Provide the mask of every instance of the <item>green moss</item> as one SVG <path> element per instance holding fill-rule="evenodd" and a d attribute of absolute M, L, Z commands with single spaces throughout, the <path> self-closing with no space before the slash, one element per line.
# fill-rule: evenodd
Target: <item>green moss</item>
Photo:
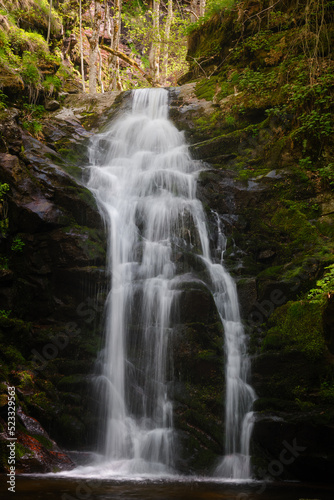
<path fill-rule="evenodd" d="M 16 456 L 19 459 L 23 457 L 33 457 L 33 453 L 30 449 L 25 447 L 20 443 L 16 442 L 15 450 Z"/>
<path fill-rule="evenodd" d="M 215 94 L 216 80 L 217 82 L 216 78 L 212 78 L 205 80 L 201 80 L 196 84 L 195 91 L 196 96 L 200 99 L 205 99 L 211 102 Z"/>
<path fill-rule="evenodd" d="M 49 411 L 50 409 L 50 401 L 45 392 L 41 391 L 31 395 L 28 399 L 30 404 L 37 406 L 42 409 L 45 410 Z"/>
<path fill-rule="evenodd" d="M 23 364 L 26 362 L 20 351 L 15 347 L 12 345 L 2 345 L 4 344 L 0 345 L 0 350 L 11 366 L 13 364 L 16 368 L 18 364 Z"/>
<path fill-rule="evenodd" d="M 269 330 L 265 338 L 262 348 L 264 350 L 274 348 L 278 346 L 287 350 L 296 349 L 303 353 L 311 359 L 317 359 L 321 357 L 325 350 L 325 343 L 323 334 L 322 313 L 322 307 L 316 304 L 305 301 L 291 301 L 277 309 L 270 318 L 270 324 L 273 325 Z"/>
<path fill-rule="evenodd" d="M 31 434 L 32 437 L 36 439 L 39 443 L 43 445 L 46 449 L 51 450 L 53 449 L 53 443 L 49 439 L 42 435 L 38 434 Z"/>
<path fill-rule="evenodd" d="M 84 387 L 87 385 L 87 380 L 86 376 L 80 375 L 69 375 L 71 376 L 62 377 L 58 384 L 59 389 L 64 390 L 74 390 L 74 391 Z"/>

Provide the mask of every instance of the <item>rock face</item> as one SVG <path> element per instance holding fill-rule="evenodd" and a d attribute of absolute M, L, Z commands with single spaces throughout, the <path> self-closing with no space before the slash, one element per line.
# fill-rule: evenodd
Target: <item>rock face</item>
<path fill-rule="evenodd" d="M 262 110 L 247 109 L 232 133 L 219 118 L 230 101 L 218 104 L 221 109 L 217 114 L 217 105 L 196 96 L 196 83 L 171 90 L 171 117 L 177 126 L 185 131 L 194 157 L 205 162 L 206 168 L 199 177 L 197 193 L 207 211 L 208 222 L 212 233 L 212 243 L 214 251 L 216 226 L 212 210 L 218 214 L 227 236 L 227 244 L 224 256 L 225 263 L 237 282 L 241 312 L 249 337 L 249 348 L 252 355 L 252 384 L 258 396 L 254 406 L 256 420 L 252 438 L 253 474 L 259 478 L 331 481 L 334 459 L 334 401 L 331 382 L 333 376 L 332 293 L 319 304 L 295 300 L 315 285 L 315 281 L 321 277 L 325 266 L 332 262 L 331 257 L 322 257 L 322 249 L 329 241 L 321 234 L 325 226 L 330 234 L 333 227 L 333 216 L 328 217 L 328 208 L 315 214 L 302 212 L 300 208 L 306 199 L 309 206 L 329 207 L 334 194 L 329 190 L 321 189 L 301 174 L 297 166 L 299 152 L 286 142 L 282 145 L 282 130 L 274 119 L 267 119 Z M 318 220 L 322 212 L 324 224 L 319 232 Z"/>
<path fill-rule="evenodd" d="M 44 472 L 73 466 L 71 460 L 60 450 L 46 433 L 26 425 L 29 420 L 47 431 L 58 444 L 67 448 L 90 447 L 93 412 L 89 411 L 91 397 L 88 393 L 88 378 L 92 373 L 101 338 L 100 320 L 106 291 L 105 272 L 105 239 L 100 217 L 93 196 L 82 184 L 80 164 L 72 162 L 57 151 L 57 140 L 68 138 L 73 150 L 86 151 L 89 134 L 76 119 L 71 122 L 59 120 L 50 121 L 48 128 L 48 146 L 27 134 L 20 126 L 18 110 L 2 112 L 0 150 L 0 183 L 9 186 L 1 201 L 2 217 L 0 248 L 0 296 L 1 306 L 0 329 L 0 345 L 5 364 L 0 369 L 3 382 L 1 389 L 1 446 L 5 447 L 7 437 L 7 386 L 16 388 L 16 406 L 21 421 L 17 430 L 17 438 L 23 452 L 18 464 L 19 471 Z M 2 469 L 8 466 L 5 459 L 6 449 L 2 447 L 1 457 Z"/>
<path fill-rule="evenodd" d="M 174 399 L 175 426 L 179 434 L 180 440 L 179 450 L 181 457 L 178 468 L 186 473 L 192 471 L 206 473 L 223 453 L 224 439 L 224 431 L 223 419 L 224 411 L 223 404 L 225 387 L 223 373 L 223 329 L 216 308 L 212 294 L 201 280 L 189 274 L 188 280 L 186 275 L 179 286 L 181 292 L 178 305 L 178 318 L 179 324 L 176 328 L 173 341 Z"/>
<path fill-rule="evenodd" d="M 333 224 L 331 214 L 332 192 L 320 189 L 296 168 L 299 153 L 288 143 L 280 144 L 282 131 L 275 118 L 267 119 L 262 109 L 248 109 L 233 131 L 215 119 L 218 105 L 197 96 L 194 83 L 170 91 L 170 116 L 190 141 L 192 155 L 206 166 L 199 176 L 197 194 L 205 208 L 210 229 L 213 256 L 217 245 L 217 214 L 226 234 L 225 264 L 237 282 L 242 315 L 250 339 L 249 348 L 252 355 L 252 383 L 258 396 L 254 408 L 256 415 L 252 444 L 254 474 L 259 477 L 329 480 L 333 461 L 334 400 L 330 382 L 333 372 L 333 302 L 331 293 L 319 307 L 297 298 L 314 286 L 331 260 L 322 252 Z M 82 182 L 88 160 L 87 144 L 92 131 L 104 126 L 112 115 L 127 109 L 127 100 L 115 92 L 102 96 L 68 96 L 61 108 L 51 112 L 43 127 L 44 144 L 28 135 L 20 128 L 18 111 L 13 109 L 0 120 L 0 182 L 8 184 L 10 188 L 1 201 L 1 216 L 8 218 L 8 230 L 2 224 L 0 282 L 1 314 L 0 321 L 0 348 L 6 364 L 0 368 L 5 385 L 1 386 L 0 410 L 2 445 L 7 442 L 6 420 L 7 386 L 17 387 L 17 403 L 21 416 L 19 434 L 23 446 L 32 459 L 20 462 L 21 471 L 42 471 L 71 467 L 71 460 L 61 452 L 57 445 L 70 449 L 89 449 L 94 441 L 91 429 L 98 426 L 94 410 L 94 396 L 88 390 L 88 380 L 101 345 L 102 323 L 101 318 L 106 294 L 104 233 L 93 197 Z M 208 472 L 218 456 L 223 454 L 224 428 L 223 332 L 211 294 L 201 279 L 202 270 L 189 254 L 179 265 L 183 272 L 192 271 L 192 277 L 180 283 L 180 302 L 174 318 L 178 326 L 173 340 L 175 425 L 179 433 L 181 454 L 178 466 L 181 471 Z M 312 206 L 319 205 L 321 212 L 301 212 L 301 200 Z M 6 468 L 2 451 L 2 469 Z"/>

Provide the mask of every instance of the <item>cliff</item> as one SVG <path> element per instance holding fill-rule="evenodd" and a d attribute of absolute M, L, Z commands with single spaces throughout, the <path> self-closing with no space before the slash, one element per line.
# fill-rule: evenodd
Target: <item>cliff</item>
<path fill-rule="evenodd" d="M 333 377 L 333 299 L 334 289 L 333 266 L 333 189 L 334 185 L 333 140 L 333 62 L 331 56 L 333 37 L 333 17 L 330 3 L 296 2 L 292 1 L 270 2 L 242 1 L 231 8 L 219 11 L 190 35 L 188 55 L 190 70 L 181 83 L 191 82 L 175 92 L 175 103 L 170 115 L 185 132 L 195 158 L 205 161 L 208 169 L 200 175 L 198 192 L 213 226 L 212 209 L 218 213 L 224 224 L 228 240 L 225 256 L 226 264 L 237 282 L 243 317 L 249 336 L 249 349 L 252 354 L 252 382 L 258 397 L 255 403 L 256 421 L 253 432 L 252 449 L 254 472 L 258 477 L 330 480 L 333 463 L 334 400 Z M 282 458 L 293 443 L 297 447 L 290 461 Z"/>
<path fill-rule="evenodd" d="M 188 56 L 190 70 L 179 87 L 170 90 L 171 118 L 186 134 L 194 158 L 206 163 L 198 183 L 198 195 L 205 206 L 212 235 L 212 250 L 216 242 L 216 223 L 212 210 L 219 215 L 228 239 L 224 256 L 226 265 L 236 281 L 252 359 L 252 382 L 258 397 L 255 404 L 256 420 L 252 441 L 254 473 L 259 477 L 330 481 L 334 458 L 334 335 L 333 214 L 334 210 L 333 97 L 334 82 L 331 52 L 333 37 L 333 17 L 330 2 L 283 0 L 279 2 L 244 0 L 227 9 L 220 9 L 190 34 Z M 45 471 L 72 466 L 53 440 L 67 449 L 90 449 L 94 440 L 91 431 L 97 424 L 90 409 L 95 399 L 89 391 L 89 379 L 102 339 L 102 311 L 106 291 L 104 234 L 94 200 L 82 183 L 90 133 L 98 130 L 122 103 L 114 92 L 95 97 L 83 95 L 62 96 L 53 110 L 38 116 L 38 108 L 26 108 L 15 94 L 2 108 L 0 130 L 0 175 L 1 199 L 0 283 L 1 313 L 0 323 L 1 377 L 0 421 L 3 445 L 7 436 L 7 387 L 17 387 L 18 470 Z M 185 450 L 183 468 L 206 471 L 223 451 L 223 388 L 218 376 L 222 371 L 221 331 L 216 323 L 216 313 L 207 292 L 193 283 L 184 292 L 181 307 L 182 328 L 178 333 L 180 341 L 175 347 L 175 364 L 180 382 L 176 391 L 176 423 L 189 447 Z M 5 471 L 7 452 L 3 446 L 0 460 Z"/>

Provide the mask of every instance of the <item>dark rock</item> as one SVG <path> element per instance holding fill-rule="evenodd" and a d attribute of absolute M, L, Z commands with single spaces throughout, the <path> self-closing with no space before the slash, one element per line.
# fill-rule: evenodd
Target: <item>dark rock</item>
<path fill-rule="evenodd" d="M 55 442 L 51 440 L 48 434 L 37 420 L 25 414 L 19 407 L 17 413 L 19 421 L 26 431 L 16 430 L 15 435 L 16 439 L 15 446 L 20 446 L 21 453 L 15 457 L 15 463 L 16 473 L 42 473 L 73 469 L 74 464 L 69 456 L 57 446 Z M 6 422 L 0 418 L 0 422 L 4 427 L 4 431 L 2 437 L 6 438 L 0 441 L 0 449 L 8 458 L 8 444 L 13 441 L 8 440 L 9 436 Z"/>
<path fill-rule="evenodd" d="M 255 278 L 245 278 L 237 281 L 238 298 L 240 303 L 241 311 L 243 317 L 247 318 L 254 307 L 257 301 L 258 296 L 257 291 L 257 283 Z"/>
<path fill-rule="evenodd" d="M 55 111 L 60 108 L 60 104 L 59 102 L 55 100 L 50 100 L 52 101 L 47 101 L 44 106 L 47 111 Z"/>
<path fill-rule="evenodd" d="M 19 154 L 21 150 L 22 140 L 22 131 L 18 124 L 19 110 L 15 108 L 2 113 L 3 117 L 2 115 L 0 122 L 0 136 L 1 140 L 0 145 L 0 152 L 2 153 Z"/>
<path fill-rule="evenodd" d="M 332 482 L 332 474 L 334 463 L 334 427 L 321 421 L 321 412 L 315 411 L 306 413 L 296 412 L 293 417 L 283 413 L 278 416 L 267 414 L 258 414 L 254 426 L 252 437 L 252 444 L 255 451 L 254 462 L 261 464 L 254 469 L 255 475 L 261 470 L 262 477 L 273 479 L 297 479 L 301 481 L 310 481 L 311 477 L 313 481 L 324 482 Z"/>
<path fill-rule="evenodd" d="M 275 250 L 270 249 L 260 250 L 258 257 L 258 260 L 263 261 L 267 261 L 273 258 L 276 254 Z"/>
<path fill-rule="evenodd" d="M 210 464 L 214 463 L 222 452 L 223 442 L 223 395 L 224 391 L 223 370 L 223 331 L 212 295 L 203 281 L 186 275 L 178 284 L 178 288 L 182 291 L 178 303 L 178 320 L 180 324 L 176 327 L 172 341 L 173 353 L 175 424 L 179 433 L 181 457 L 179 467 L 203 472 L 207 471 Z M 211 390 L 205 390 L 209 385 Z"/>
<path fill-rule="evenodd" d="M 23 131 L 17 122 L 18 112 L 13 109 L 0 124 L 0 182 L 7 182 L 11 190 L 4 196 L 8 207 L 9 228 L 6 237 L 0 240 L 1 257 L 6 254 L 8 269 L 2 269 L 0 275 L 0 291 L 1 309 L 11 316 L 0 321 L 1 353 L 7 361 L 1 368 L 1 374 L 8 384 L 17 386 L 17 403 L 25 409 L 20 422 L 27 429 L 17 434 L 19 442 L 28 452 L 17 461 L 17 470 L 23 472 L 44 472 L 73 467 L 72 461 L 60 450 L 55 448 L 53 440 L 67 447 L 79 448 L 91 446 L 89 429 L 93 418 L 87 390 L 73 394 L 57 383 L 63 375 L 60 371 L 65 359 L 68 363 L 74 357 L 81 361 L 80 370 L 84 377 L 91 371 L 100 343 L 98 326 L 104 308 L 96 297 L 95 289 L 101 298 L 106 286 L 104 269 L 105 247 L 102 223 L 92 194 L 64 168 L 71 168 L 71 163 L 53 148 L 47 146 Z M 74 126 L 76 141 L 82 150 L 89 135 L 77 121 Z M 50 133 L 50 145 L 64 137 L 59 122 Z M 10 249 L 15 236 L 24 244 L 19 252 Z M 51 438 L 39 432 L 39 424 L 48 429 Z M 7 441 L 0 438 L 0 446 L 5 446 Z M 24 380 L 31 380 L 29 387 L 24 386 Z M 77 176 L 81 180 L 81 168 Z M 87 287 L 87 281 L 94 288 Z"/>
<path fill-rule="evenodd" d="M 24 83 L 20 75 L 18 75 L 6 65 L 1 65 L 0 72 L 0 87 L 5 94 L 13 98 L 17 98 L 21 94 L 24 89 Z"/>

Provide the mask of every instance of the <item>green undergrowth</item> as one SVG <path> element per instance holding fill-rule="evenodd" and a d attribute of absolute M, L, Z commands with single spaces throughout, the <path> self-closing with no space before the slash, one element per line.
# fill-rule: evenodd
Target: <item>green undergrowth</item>
<path fill-rule="evenodd" d="M 196 94 L 199 98 L 210 100 L 219 108 L 205 124 L 201 118 L 197 124 L 203 133 L 210 132 L 211 136 L 235 130 L 244 130 L 260 122 L 264 123 L 263 113 L 270 119 L 270 128 L 276 132 L 276 141 L 288 136 L 291 144 L 299 153 L 301 162 L 300 169 L 332 190 L 334 185 L 333 167 L 334 89 L 333 62 L 331 49 L 334 39 L 332 5 L 329 0 L 320 3 L 309 1 L 308 10 L 301 4 L 285 0 L 274 5 L 264 0 L 256 3 L 245 0 L 238 2 L 232 2 L 229 10 L 223 9 L 204 21 L 191 35 L 189 45 L 189 57 L 193 78 L 197 76 Z M 254 128 L 253 135 L 260 131 Z"/>
<path fill-rule="evenodd" d="M 51 19 L 51 27 L 52 45 L 48 45 L 46 40 L 49 17 L 49 3 L 44 0 L 15 0 L 5 9 L 0 9 L 0 13 L 2 21 L 0 27 L 0 86 L 2 90 L 0 97 L 0 109 L 13 100 L 17 102 L 23 97 L 27 98 L 29 103 L 36 104 L 43 98 L 57 94 L 67 79 L 72 77 L 73 70 L 63 65 L 60 49 L 60 42 L 61 24 L 59 15 L 53 9 Z"/>

